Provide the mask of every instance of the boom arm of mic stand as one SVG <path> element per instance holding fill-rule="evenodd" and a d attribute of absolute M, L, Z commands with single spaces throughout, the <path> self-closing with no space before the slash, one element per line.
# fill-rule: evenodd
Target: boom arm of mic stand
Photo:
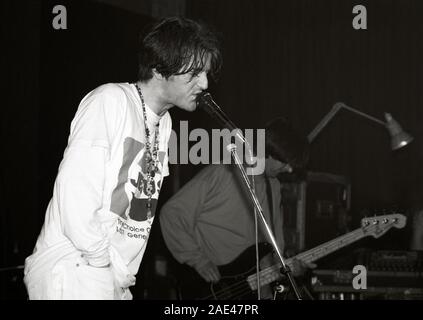
<path fill-rule="evenodd" d="M 288 277 L 294 292 L 298 300 L 302 300 L 297 287 L 295 281 L 292 276 L 289 267 L 285 263 L 280 250 L 277 244 L 274 236 L 269 226 L 264 217 L 263 210 L 253 189 L 249 180 L 246 172 L 236 152 L 236 145 L 230 143 L 227 148 L 241 173 L 243 179 L 246 185 L 249 192 L 249 195 L 256 209 L 270 239 L 273 247 L 278 256 L 281 263 L 281 272 Z"/>

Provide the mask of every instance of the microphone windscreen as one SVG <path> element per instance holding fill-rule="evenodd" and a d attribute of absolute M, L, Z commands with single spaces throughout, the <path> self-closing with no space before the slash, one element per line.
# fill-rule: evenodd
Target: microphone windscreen
<path fill-rule="evenodd" d="M 214 101 L 210 93 L 203 91 L 196 98 L 197 108 L 201 109 L 217 120 L 223 127 L 228 129 L 233 130 L 237 128 L 234 124 Z"/>
<path fill-rule="evenodd" d="M 201 93 L 197 95 L 196 99 L 196 103 L 197 107 L 202 108 L 206 106 L 211 106 L 213 105 L 213 101 L 210 93 L 206 92 L 207 91 L 202 91 Z"/>

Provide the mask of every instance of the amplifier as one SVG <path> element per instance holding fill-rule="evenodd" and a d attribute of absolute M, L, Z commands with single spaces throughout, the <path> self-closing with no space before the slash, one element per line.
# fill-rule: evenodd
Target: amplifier
<path fill-rule="evenodd" d="M 283 213 L 284 217 L 284 231 L 286 242 L 286 249 L 295 252 L 299 252 L 313 248 L 320 244 L 333 239 L 347 232 L 351 216 L 349 212 L 351 199 L 351 186 L 349 181 L 346 177 L 322 172 L 308 172 L 305 180 L 295 181 L 282 181 L 281 194 L 284 207 Z"/>
<path fill-rule="evenodd" d="M 370 252 L 369 256 L 366 260 L 368 261 L 368 270 L 380 271 L 403 272 L 414 272 L 419 273 L 423 272 L 423 251 L 385 251 L 380 251 Z"/>
<path fill-rule="evenodd" d="M 385 250 L 381 251 L 362 251 L 361 255 L 355 259 L 357 263 L 366 267 L 366 279 L 367 289 L 353 289 L 353 278 L 359 275 L 352 273 L 354 265 L 349 268 L 335 269 L 328 269 L 314 270 L 312 278 L 312 289 L 319 297 L 319 299 L 398 299 L 423 300 L 423 252 L 419 251 L 393 251 Z"/>

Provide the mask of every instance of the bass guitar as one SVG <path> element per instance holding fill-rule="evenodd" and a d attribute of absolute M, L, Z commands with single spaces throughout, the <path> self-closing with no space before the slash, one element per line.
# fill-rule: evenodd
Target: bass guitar
<path fill-rule="evenodd" d="M 201 299 L 212 299 L 219 300 L 228 299 L 232 300 L 243 299 L 254 299 L 259 283 L 261 287 L 284 278 L 280 272 L 281 264 L 279 263 L 263 269 L 257 274 L 255 264 L 252 267 L 250 262 L 255 261 L 255 245 L 246 250 L 232 262 L 218 267 L 222 277 L 220 281 L 216 283 L 209 283 L 207 291 L 197 292 L 197 300 L 200 294 L 204 294 Z M 392 228 L 403 228 L 406 223 L 406 217 L 401 214 L 393 214 L 364 218 L 361 221 L 361 227 L 357 229 L 290 258 L 286 259 L 285 262 L 292 270 L 294 259 L 300 260 L 306 263 L 310 263 L 315 261 L 365 237 L 372 236 L 375 238 L 379 238 Z M 261 251 L 270 252 L 271 246 L 267 244 L 260 244 Z"/>

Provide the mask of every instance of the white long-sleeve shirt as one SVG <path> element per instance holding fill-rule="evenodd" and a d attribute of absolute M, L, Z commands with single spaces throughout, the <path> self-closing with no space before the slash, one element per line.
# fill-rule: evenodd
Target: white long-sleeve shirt
<path fill-rule="evenodd" d="M 118 292 L 114 296 L 118 296 L 134 283 L 146 246 L 163 178 L 168 175 L 168 143 L 171 131 L 171 119 L 168 112 L 160 118 L 146 106 L 147 119 L 151 134 L 150 141 L 153 147 L 155 125 L 159 124 L 159 171 L 154 178 L 154 187 L 152 199 L 152 217 L 147 219 L 146 203 L 148 198 L 145 192 L 147 175 L 144 156 L 146 140 L 143 115 L 140 98 L 134 85 L 127 83 L 101 85 L 84 97 L 72 122 L 68 144 L 63 157 L 54 186 L 53 196 L 48 206 L 43 227 L 37 241 L 33 254 L 26 259 L 25 268 L 25 281 L 30 297 L 43 299 L 56 298 L 78 298 L 78 289 L 67 287 L 73 283 L 96 277 L 113 283 L 108 287 Z M 111 273 L 111 277 L 102 275 L 105 271 Z M 96 297 L 95 293 L 91 296 L 87 293 L 87 298 Z M 94 281 L 91 286 L 95 288 L 98 283 Z M 75 296 L 66 292 L 74 290 Z M 104 291 L 99 284 L 99 292 Z"/>

